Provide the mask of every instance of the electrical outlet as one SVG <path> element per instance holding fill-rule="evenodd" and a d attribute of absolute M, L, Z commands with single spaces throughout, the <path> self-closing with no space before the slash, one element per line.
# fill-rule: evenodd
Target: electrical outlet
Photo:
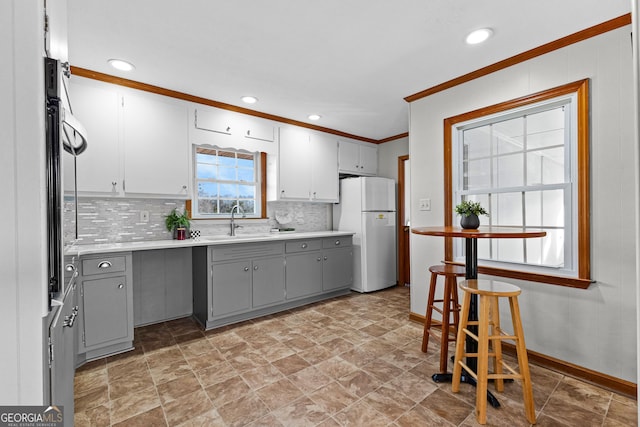
<path fill-rule="evenodd" d="M 140 211 L 140 222 L 149 222 L 149 211 Z"/>
<path fill-rule="evenodd" d="M 431 200 L 429 199 L 419 199 L 419 210 L 422 211 L 430 211 L 431 209 Z"/>

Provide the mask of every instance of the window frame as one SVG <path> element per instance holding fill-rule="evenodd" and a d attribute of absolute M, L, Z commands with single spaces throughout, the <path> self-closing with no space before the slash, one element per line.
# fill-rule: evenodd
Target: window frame
<path fill-rule="evenodd" d="M 200 221 L 207 220 L 227 220 L 231 218 L 231 214 L 215 214 L 207 215 L 197 214 L 198 199 L 197 194 L 198 189 L 197 166 L 197 156 L 198 148 L 213 149 L 225 151 L 232 151 L 237 153 L 250 154 L 254 155 L 255 159 L 255 176 L 256 196 L 255 200 L 256 208 L 260 210 L 254 215 L 247 215 L 244 219 L 250 220 L 253 219 L 266 219 L 266 203 L 267 181 L 266 176 L 267 154 L 264 152 L 250 152 L 246 150 L 234 148 L 225 148 L 208 144 L 192 144 L 192 157 L 193 171 L 192 175 L 194 196 L 192 200 L 188 201 L 187 209 L 192 220 Z"/>
<path fill-rule="evenodd" d="M 453 153 L 454 133 L 457 132 L 456 125 L 515 110 L 568 95 L 575 95 L 577 119 L 576 151 L 575 155 L 577 183 L 577 205 L 573 220 L 577 219 L 577 224 L 571 224 L 577 234 L 577 253 L 575 257 L 577 264 L 577 276 L 555 275 L 551 274 L 479 265 L 478 269 L 479 273 L 530 281 L 580 288 L 587 288 L 592 281 L 590 277 L 590 218 L 589 145 L 590 141 L 589 128 L 589 78 L 536 93 L 444 119 L 444 191 L 445 195 L 444 218 L 445 226 L 453 226 L 453 175 L 456 170 L 453 163 Z M 445 262 L 455 264 L 453 238 L 445 238 Z"/>

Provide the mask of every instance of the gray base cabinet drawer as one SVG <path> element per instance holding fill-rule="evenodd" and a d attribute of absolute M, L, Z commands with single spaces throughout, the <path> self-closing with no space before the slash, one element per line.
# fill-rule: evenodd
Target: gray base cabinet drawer
<path fill-rule="evenodd" d="M 328 249 L 335 248 L 339 247 L 352 246 L 352 236 L 339 236 L 341 237 L 329 238 L 323 238 L 323 248 Z"/>
<path fill-rule="evenodd" d="M 320 250 L 322 248 L 322 244 L 321 240 L 317 239 L 312 239 L 310 240 L 298 240 L 286 242 L 285 251 L 286 253 L 307 252 Z"/>
<path fill-rule="evenodd" d="M 123 256 L 107 256 L 98 258 L 84 259 L 82 261 L 82 275 L 86 276 L 90 275 L 114 273 L 115 272 L 124 272 L 126 268 L 126 258 Z"/>

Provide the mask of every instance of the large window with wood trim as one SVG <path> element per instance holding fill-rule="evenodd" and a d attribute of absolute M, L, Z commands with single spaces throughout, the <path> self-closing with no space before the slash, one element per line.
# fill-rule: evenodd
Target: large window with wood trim
<path fill-rule="evenodd" d="M 238 205 L 240 210 L 239 214 L 249 218 L 261 218 L 262 199 L 260 180 L 260 153 L 208 146 L 194 146 L 194 173 L 195 195 L 192 205 L 192 217 L 197 218 L 226 218 L 230 216 L 233 206 Z"/>
<path fill-rule="evenodd" d="M 449 224 L 457 220 L 451 207 L 463 200 L 479 201 L 487 210 L 490 216 L 480 218 L 483 225 L 544 230 L 547 236 L 539 239 L 478 239 L 478 257 L 481 267 L 480 272 L 583 287 L 589 278 L 588 137 L 588 95 L 588 81 L 586 80 L 451 118 L 446 120 L 451 160 L 448 170 L 450 187 L 448 191 Z M 464 243 L 454 238 L 449 252 L 453 261 L 464 260 Z"/>

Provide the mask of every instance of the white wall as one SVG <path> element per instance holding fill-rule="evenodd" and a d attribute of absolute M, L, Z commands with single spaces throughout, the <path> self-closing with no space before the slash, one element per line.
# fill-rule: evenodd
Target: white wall
<path fill-rule="evenodd" d="M 46 237 L 44 135 L 43 34 L 43 0 L 13 0 L 0 2 L 0 52 L 5 61 L 0 70 L 0 91 L 4 100 L 0 105 L 0 140 L 3 144 L 0 159 L 0 182 L 2 182 L 3 222 L 0 250 L 0 271 L 2 295 L 0 302 L 1 345 L 0 354 L 0 405 L 20 404 L 40 405 L 43 401 L 43 348 L 42 319 L 46 314 Z"/>
<path fill-rule="evenodd" d="M 378 176 L 393 178 L 397 183 L 398 179 L 397 172 L 398 157 L 409 153 L 409 138 L 405 137 L 400 139 L 384 143 L 378 145 Z"/>
<path fill-rule="evenodd" d="M 442 225 L 444 220 L 443 157 L 443 119 L 473 110 L 585 78 L 591 78 L 591 215 L 592 225 L 591 260 L 592 278 L 598 281 L 585 290 L 528 282 L 512 281 L 524 290 L 520 299 L 527 346 L 531 350 L 636 383 L 636 304 L 634 218 L 634 153 L 632 95 L 632 72 L 630 27 L 625 27 L 567 47 L 411 103 L 410 108 L 410 153 L 412 164 L 421 166 L 412 168 L 411 182 L 421 184 L 412 186 L 411 199 L 428 198 L 432 199 L 432 210 L 428 212 L 412 208 L 413 226 Z M 411 240 L 411 312 L 424 314 L 428 281 L 426 266 L 437 263 L 443 258 L 444 244 L 441 238 L 412 235 Z"/>

